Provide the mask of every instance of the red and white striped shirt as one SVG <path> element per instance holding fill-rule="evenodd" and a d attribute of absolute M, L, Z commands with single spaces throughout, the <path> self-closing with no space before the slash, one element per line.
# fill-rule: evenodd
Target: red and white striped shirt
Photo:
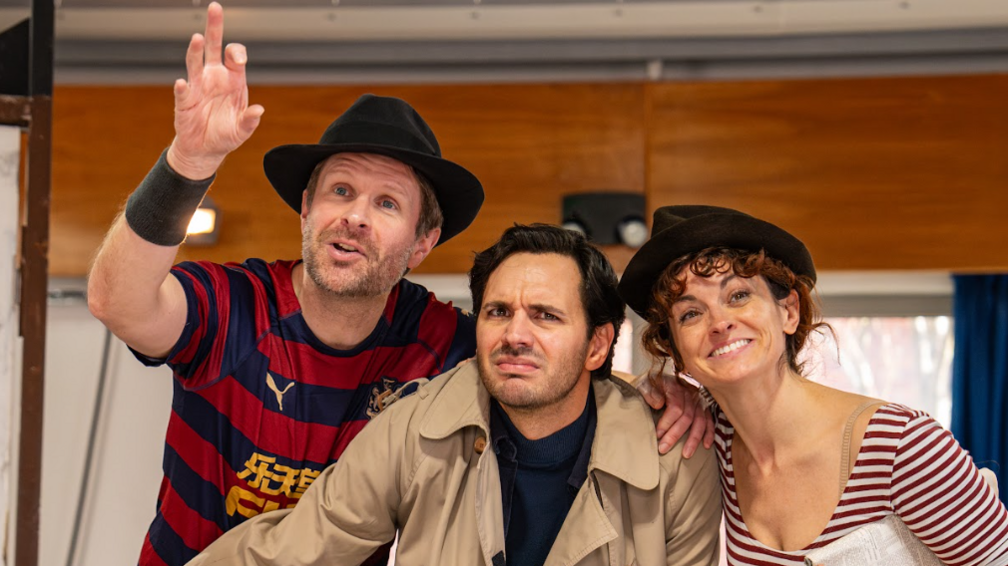
<path fill-rule="evenodd" d="M 979 473 L 971 458 L 945 429 L 925 413 L 895 403 L 880 408 L 870 420 L 854 467 L 839 503 L 825 530 L 807 548 L 796 551 L 780 551 L 769 548 L 751 536 L 741 516 L 736 493 L 732 456 L 733 427 L 715 404 L 716 444 L 721 473 L 725 518 L 727 561 L 730 566 L 756 565 L 775 565 L 802 566 L 805 552 L 823 546 L 862 526 L 894 513 L 945 563 L 952 566 L 1008 565 L 1008 512 Z"/>

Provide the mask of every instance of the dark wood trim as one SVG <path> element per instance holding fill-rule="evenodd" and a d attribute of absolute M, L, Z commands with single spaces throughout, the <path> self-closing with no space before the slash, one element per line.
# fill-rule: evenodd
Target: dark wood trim
<path fill-rule="evenodd" d="M 32 123 L 29 129 L 26 186 L 26 209 L 22 237 L 20 328 L 23 339 L 23 354 L 20 432 L 18 466 L 16 545 L 14 566 L 37 566 L 38 562 L 44 396 L 44 372 L 49 240 L 49 220 L 51 193 L 52 103 L 51 96 L 33 96 L 31 106 Z"/>
<path fill-rule="evenodd" d="M 30 95 L 25 196 L 20 273 L 20 327 L 23 341 L 20 434 L 18 464 L 17 509 L 14 566 L 38 566 L 40 526 L 40 510 L 44 401 L 44 374 L 51 196 L 53 59 L 54 6 L 52 0 L 32 0 L 32 10 L 29 53 L 29 91 Z"/>

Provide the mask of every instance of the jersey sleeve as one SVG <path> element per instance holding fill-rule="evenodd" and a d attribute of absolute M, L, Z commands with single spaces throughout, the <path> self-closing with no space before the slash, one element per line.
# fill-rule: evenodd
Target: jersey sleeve
<path fill-rule="evenodd" d="M 415 341 L 420 343 L 433 357 L 433 365 L 425 369 L 423 373 L 428 377 L 433 377 L 448 371 L 475 355 L 475 319 L 471 314 L 453 306 L 451 302 L 443 303 L 424 288 L 404 281 L 400 293 L 400 307 L 397 311 L 398 323 L 408 327 L 412 312 L 419 316 Z M 410 377 L 414 378 L 422 376 L 418 374 Z"/>
<path fill-rule="evenodd" d="M 990 564 L 1008 564 L 1008 512 L 981 475 L 968 453 L 962 449 L 949 432 L 924 413 L 915 412 L 903 431 L 896 449 L 892 481 L 892 502 L 895 513 L 901 517 L 911 531 L 944 562 L 951 566 L 976 566 Z"/>
<path fill-rule="evenodd" d="M 454 308 L 457 318 L 454 336 L 446 356 L 443 368 L 444 373 L 454 368 L 462 362 L 475 356 L 476 347 L 475 334 L 475 316 L 470 312 Z"/>
<path fill-rule="evenodd" d="M 134 351 L 134 355 L 145 365 L 152 366 L 167 363 L 185 389 L 196 389 L 213 383 L 222 376 L 227 375 L 254 350 L 259 338 L 269 330 L 269 311 L 262 282 L 242 267 L 230 264 L 224 265 L 207 262 L 184 262 L 172 268 L 171 273 L 180 283 L 185 293 L 187 313 L 185 326 L 178 340 L 165 359 L 150 358 Z"/>

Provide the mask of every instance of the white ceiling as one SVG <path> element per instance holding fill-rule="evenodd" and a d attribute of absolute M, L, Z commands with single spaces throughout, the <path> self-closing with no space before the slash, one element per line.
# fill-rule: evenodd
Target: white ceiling
<path fill-rule="evenodd" d="M 815 34 L 868 33 L 1008 27 L 1008 2 L 1001 0 L 889 0 L 651 1 L 589 0 L 562 2 L 482 0 L 387 0 L 383 1 L 347 0 L 281 2 L 277 0 L 248 0 L 225 3 L 228 32 L 244 40 L 291 41 L 522 40 L 789 36 Z M 142 5 L 124 0 L 64 0 L 58 3 L 57 36 L 62 39 L 117 39 L 146 40 L 186 38 L 200 22 L 205 9 L 200 1 L 145 0 Z"/>
<path fill-rule="evenodd" d="M 295 83 L 593 80 L 660 80 L 782 76 L 1008 72 L 1008 0 L 550 0 L 225 0 L 225 40 L 244 42 L 250 49 L 250 82 Z M 183 70 L 185 43 L 204 26 L 205 0 L 56 0 L 56 82 L 169 82 Z M 0 0 L 0 26 L 24 18 L 26 0 Z"/>

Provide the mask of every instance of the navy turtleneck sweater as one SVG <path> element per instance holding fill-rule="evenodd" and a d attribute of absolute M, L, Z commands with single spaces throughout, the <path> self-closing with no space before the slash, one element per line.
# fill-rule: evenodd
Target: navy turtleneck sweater
<path fill-rule="evenodd" d="M 595 432 L 596 414 L 594 396 L 590 389 L 585 407 L 578 419 L 566 427 L 542 439 L 528 441 L 517 429 L 497 402 L 491 399 L 491 416 L 490 423 L 492 444 L 497 455 L 501 481 L 506 560 L 508 564 L 526 566 L 543 565 L 578 492 L 587 478 L 588 464 Z"/>

